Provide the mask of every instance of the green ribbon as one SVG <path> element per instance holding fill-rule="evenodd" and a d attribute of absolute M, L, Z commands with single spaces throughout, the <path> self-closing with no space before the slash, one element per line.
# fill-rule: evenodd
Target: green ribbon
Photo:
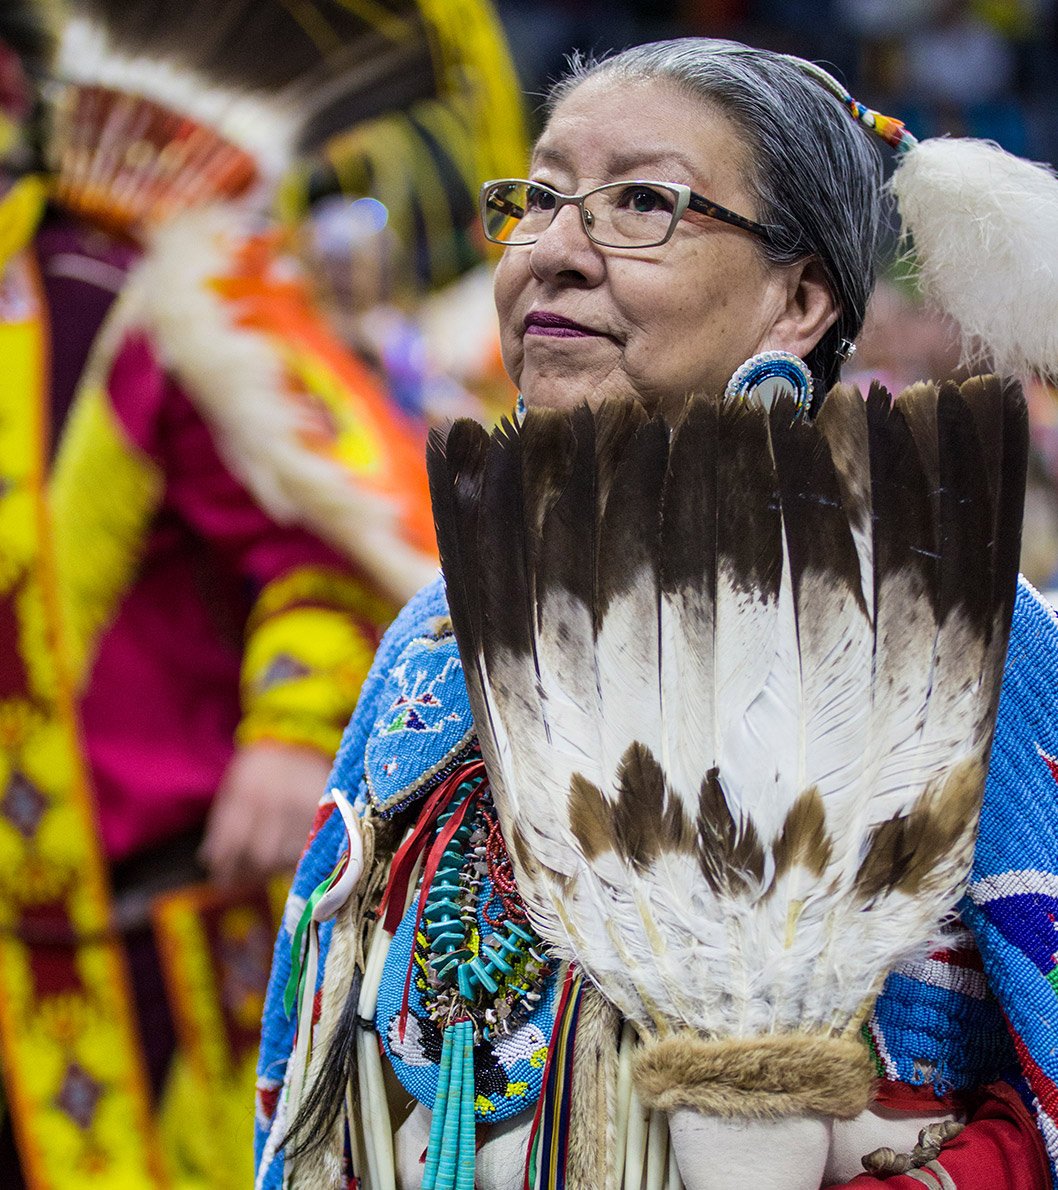
<path fill-rule="evenodd" d="M 287 1018 L 291 1015 L 299 996 L 299 990 L 304 970 L 308 947 L 307 932 L 317 904 L 336 882 L 345 868 L 345 856 L 336 867 L 312 893 L 306 903 L 292 937 L 291 948 L 291 969 L 284 991 L 283 1004 Z"/>

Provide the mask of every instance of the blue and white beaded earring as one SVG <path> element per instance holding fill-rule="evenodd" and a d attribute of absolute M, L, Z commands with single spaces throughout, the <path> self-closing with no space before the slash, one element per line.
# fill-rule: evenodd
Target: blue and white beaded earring
<path fill-rule="evenodd" d="M 519 393 L 514 410 L 514 419 L 516 425 L 521 425 L 525 418 L 527 409 L 523 396 Z"/>
<path fill-rule="evenodd" d="M 729 398 L 760 402 L 767 411 L 781 392 L 792 396 L 798 414 L 805 415 L 810 407 L 813 390 L 812 376 L 805 362 L 799 357 L 789 352 L 774 350 L 757 354 L 742 364 L 732 376 L 726 387 L 725 396 Z"/>

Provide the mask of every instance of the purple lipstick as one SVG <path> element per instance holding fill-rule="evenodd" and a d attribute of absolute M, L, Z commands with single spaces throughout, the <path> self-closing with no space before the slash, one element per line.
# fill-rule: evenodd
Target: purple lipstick
<path fill-rule="evenodd" d="M 546 311 L 534 311 L 527 315 L 524 321 L 524 334 L 528 334 L 567 338 L 590 337 L 605 337 L 602 332 L 590 328 L 557 314 Z"/>

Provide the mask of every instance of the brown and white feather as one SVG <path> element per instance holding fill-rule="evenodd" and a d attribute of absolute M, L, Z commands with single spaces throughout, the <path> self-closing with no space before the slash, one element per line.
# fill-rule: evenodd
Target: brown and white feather
<path fill-rule="evenodd" d="M 694 397 L 671 426 L 627 401 L 569 415 L 531 409 L 523 423 L 491 434 L 461 423 L 431 443 L 429 464 L 443 569 L 485 761 L 523 897 L 547 944 L 583 970 L 642 1032 L 662 1037 L 683 1030 L 720 1038 L 803 1032 L 837 1037 L 855 1026 L 865 998 L 899 959 L 927 940 L 954 904 L 967 875 L 993 728 L 1013 600 L 1026 448 L 1024 405 L 1015 388 L 988 377 L 962 386 L 917 385 L 892 402 L 884 390 L 835 389 L 811 423 L 781 399 L 771 408 Z"/>

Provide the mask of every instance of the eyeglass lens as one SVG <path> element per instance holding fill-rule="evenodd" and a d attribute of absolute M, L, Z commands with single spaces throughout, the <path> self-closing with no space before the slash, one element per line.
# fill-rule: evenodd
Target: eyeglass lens
<path fill-rule="evenodd" d="M 620 247 L 648 246 L 659 243 L 666 238 L 673 220 L 677 195 L 663 187 L 624 183 L 613 183 L 593 191 L 582 199 L 585 226 L 590 239 L 602 245 Z M 487 191 L 484 204 L 485 228 L 489 238 L 504 244 L 528 244 L 534 242 L 551 224 L 559 205 L 557 194 L 547 188 L 525 182 L 502 182 Z"/>

